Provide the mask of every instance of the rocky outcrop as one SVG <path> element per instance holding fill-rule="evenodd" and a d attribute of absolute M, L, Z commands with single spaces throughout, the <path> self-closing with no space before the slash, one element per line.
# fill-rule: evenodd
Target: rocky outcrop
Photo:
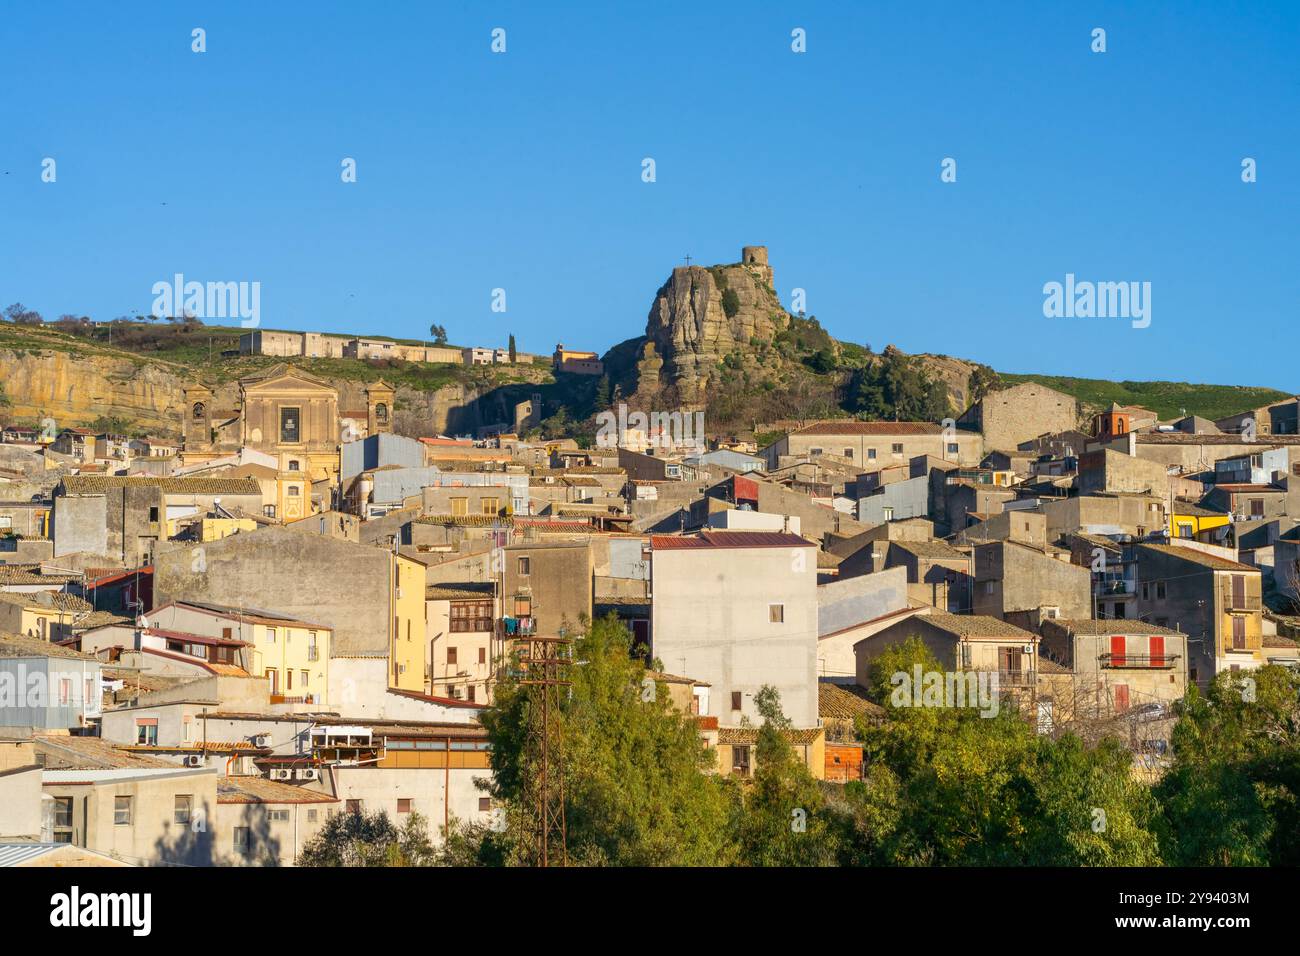
<path fill-rule="evenodd" d="M 101 418 L 121 418 L 135 431 L 180 437 L 184 387 L 205 378 L 180 366 L 108 354 L 48 349 L 36 351 L 0 349 L 0 378 L 7 403 L 0 416 L 7 420 L 35 422 L 49 417 L 57 429 L 87 425 Z M 451 384 L 429 392 L 405 386 L 397 388 L 396 408 L 426 423 L 429 435 L 439 433 L 454 425 L 472 428 L 479 423 L 476 406 L 482 391 L 464 384 Z M 365 381 L 323 378 L 339 390 L 340 413 L 366 410 Z M 239 383 L 230 380 L 214 387 L 213 407 L 220 413 L 233 413 L 239 405 Z M 304 361 L 303 368 L 311 372 L 311 361 Z"/>
<path fill-rule="evenodd" d="M 167 367 L 120 358 L 67 351 L 19 351 L 0 348 L 0 367 L 3 371 L 4 394 L 9 403 L 4 415 L 15 420 L 53 418 L 58 428 L 87 424 L 101 417 L 115 417 L 138 423 L 140 430 L 179 434 L 179 412 L 185 380 Z"/>
<path fill-rule="evenodd" d="M 672 387 L 683 406 L 700 406 L 706 401 L 710 382 L 719 364 L 729 356 L 743 363 L 758 343 L 768 343 L 790 320 L 773 287 L 773 274 L 763 247 L 745 247 L 743 262 L 710 267 L 686 266 L 675 268 L 667 282 L 658 290 L 647 321 L 646 346 L 638 365 L 638 393 L 653 388 Z"/>

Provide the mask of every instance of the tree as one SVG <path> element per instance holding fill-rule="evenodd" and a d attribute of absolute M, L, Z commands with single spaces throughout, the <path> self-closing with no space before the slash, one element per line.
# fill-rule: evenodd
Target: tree
<path fill-rule="evenodd" d="M 508 345 L 509 359 L 511 364 L 515 364 L 517 360 L 516 341 L 513 333 L 509 335 Z"/>
<path fill-rule="evenodd" d="M 915 360 L 891 346 L 879 358 L 856 370 L 850 378 L 844 395 L 843 408 L 863 418 L 923 421 L 939 421 L 951 414 L 946 387 L 941 380 L 929 378 Z"/>
<path fill-rule="evenodd" d="M 403 867 L 432 865 L 436 857 L 429 837 L 426 820 L 420 813 L 411 813 L 400 828 L 394 825 L 384 811 L 355 811 L 329 814 L 323 826 L 304 846 L 297 859 L 297 865 L 316 867 Z"/>
<path fill-rule="evenodd" d="M 764 721 L 758 733 L 756 747 L 756 767 L 752 783 L 731 783 L 738 790 L 733 808 L 733 825 L 736 829 L 741 863 L 757 866 L 816 866 L 833 865 L 837 858 L 839 825 L 833 816 L 826 811 L 826 802 L 816 781 L 789 741 L 790 722 L 782 712 L 779 693 L 767 684 L 755 696 L 755 703 Z"/>
<path fill-rule="evenodd" d="M 1151 865 L 1161 861 L 1156 833 L 1157 807 L 1146 787 L 1131 778 L 1131 756 L 1117 740 L 1107 740 L 1092 749 L 1068 733 L 1058 740 L 1038 736 L 1007 697 L 995 708 L 952 706 L 953 701 L 920 705 L 913 695 L 894 692 L 905 685 L 897 675 L 945 675 L 945 670 L 917 637 L 887 649 L 872 663 L 869 693 L 887 709 L 889 720 L 858 726 L 870 772 L 867 782 L 849 792 L 855 841 L 851 853 L 856 861 L 885 865 Z"/>
<path fill-rule="evenodd" d="M 1168 863 L 1186 866 L 1263 865 L 1300 866 L 1300 672 L 1274 665 L 1242 673 L 1219 674 L 1204 697 L 1190 687 L 1172 737 L 1173 766 L 1154 789 L 1163 809 L 1162 833 Z"/>
<path fill-rule="evenodd" d="M 34 310 L 28 310 L 22 303 L 13 303 L 4 310 L 3 315 L 9 321 L 17 325 L 33 326 L 42 324 L 44 320 L 40 313 Z"/>
<path fill-rule="evenodd" d="M 673 708 L 666 686 L 657 682 L 631 654 L 632 636 L 612 615 L 592 624 L 575 640 L 571 695 L 562 696 L 555 718 L 563 743 L 563 770 L 568 856 L 572 863 L 630 866 L 667 865 L 723 865 L 730 861 L 727 805 L 719 779 L 704 772 L 716 758 L 701 743 L 693 718 Z M 499 803 L 508 826 L 501 832 L 478 832 L 478 860 L 492 855 L 515 864 L 530 861 L 525 834 L 533 814 L 531 783 L 536 777 L 536 758 L 529 744 L 530 690 L 508 675 L 496 688 L 493 705 L 480 717 L 490 736 L 493 777 L 488 790 Z"/>
<path fill-rule="evenodd" d="M 429 331 L 433 339 L 435 345 L 441 346 L 447 344 L 447 334 L 444 326 L 437 324 L 431 324 Z"/>
<path fill-rule="evenodd" d="M 967 386 L 967 403 L 972 404 L 980 400 L 989 392 L 998 388 L 1002 384 L 999 376 L 991 367 L 984 365 L 979 365 L 970 373 Z"/>

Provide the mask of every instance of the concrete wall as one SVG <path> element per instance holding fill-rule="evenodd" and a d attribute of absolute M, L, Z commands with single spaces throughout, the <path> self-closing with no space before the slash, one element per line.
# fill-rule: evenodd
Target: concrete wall
<path fill-rule="evenodd" d="M 581 616 L 591 616 L 593 599 L 593 561 L 589 543 L 585 541 L 550 544 L 511 545 L 504 550 L 504 583 L 502 615 L 516 617 L 516 596 L 525 595 L 531 597 L 532 615 L 539 635 L 556 635 L 564 626 L 573 634 Z M 529 574 L 522 574 L 521 558 L 527 558 Z"/>
<path fill-rule="evenodd" d="M 784 712 L 797 728 L 818 726 L 817 671 L 818 602 L 816 580 L 816 548 L 809 547 L 705 548 L 664 549 L 654 552 L 652 570 L 653 656 L 659 659 L 666 671 L 710 683 L 710 712 L 725 726 L 737 726 L 743 716 L 756 724 L 763 722 L 754 704 L 754 695 L 767 683 L 779 691 Z M 783 622 L 773 623 L 770 619 L 771 605 L 784 605 Z M 732 692 L 742 693 L 742 708 L 732 709 Z"/>
<path fill-rule="evenodd" d="M 265 528 L 200 546 L 169 543 L 162 546 L 155 565 L 155 599 L 159 604 L 171 600 L 192 600 L 237 607 L 251 604 L 253 596 L 259 607 L 327 625 L 334 630 L 333 650 L 336 655 L 367 651 L 387 653 L 391 631 L 390 574 L 391 554 L 378 548 L 276 528 Z"/>
<path fill-rule="evenodd" d="M 927 475 L 885 484 L 880 492 L 857 500 L 857 517 L 859 522 L 869 525 L 882 523 L 886 521 L 916 517 L 929 517 L 929 479 Z M 890 509 L 888 516 L 885 509 Z"/>
<path fill-rule="evenodd" d="M 863 625 L 908 607 L 906 569 L 899 567 L 821 585 L 816 588 L 818 607 L 818 677 L 834 681 L 851 682 L 855 672 L 853 644 L 864 636 Z"/>
<path fill-rule="evenodd" d="M 71 497 L 61 496 L 55 499 L 53 504 L 52 531 L 55 556 L 83 552 L 98 555 L 109 555 L 107 503 L 104 495 Z M 120 557 L 120 537 L 116 550 Z"/>
<path fill-rule="evenodd" d="M 35 841 L 41 838 L 41 823 L 42 769 L 32 761 L 29 765 L 0 770 L 0 842 L 11 841 Z"/>
<path fill-rule="evenodd" d="M 1079 404 L 1073 397 L 1035 383 L 1026 383 L 991 392 L 965 412 L 958 421 L 962 424 L 979 428 L 984 437 L 984 447 L 990 450 L 1013 451 L 1021 443 L 1047 433 L 1076 429 L 1080 420 Z"/>
<path fill-rule="evenodd" d="M 72 797 L 72 843 L 139 865 L 172 864 L 202 866 L 216 863 L 213 826 L 202 829 L 174 822 L 177 795 L 191 796 L 192 819 L 201 813 L 210 824 L 215 818 L 217 773 L 211 769 L 142 772 L 133 770 L 95 772 L 95 778 L 110 778 L 88 785 L 75 782 L 87 774 L 79 770 L 45 771 L 43 789 L 49 797 Z M 131 799 L 131 823 L 115 824 L 115 797 Z"/>
<path fill-rule="evenodd" d="M 420 814 L 427 820 L 430 838 L 436 846 L 443 842 L 442 826 L 447 818 L 473 824 L 486 824 L 492 820 L 491 810 L 480 810 L 480 801 L 488 795 L 477 788 L 476 781 L 490 778 L 490 770 L 453 767 L 449 770 L 437 768 L 334 767 L 332 771 L 335 795 L 342 801 L 359 800 L 365 811 L 383 810 L 399 828 L 405 821 L 407 815 L 398 813 L 398 799 L 411 799 L 411 810 Z"/>
<path fill-rule="evenodd" d="M 1057 607 L 1062 618 L 1091 618 L 1091 575 L 1089 570 L 1015 543 L 995 542 L 976 546 L 974 550 L 974 613 L 1004 619 L 1010 614 L 1047 607 Z"/>

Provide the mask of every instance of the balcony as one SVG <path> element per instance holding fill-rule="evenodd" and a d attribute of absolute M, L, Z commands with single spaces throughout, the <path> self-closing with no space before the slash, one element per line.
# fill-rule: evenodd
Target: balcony
<path fill-rule="evenodd" d="M 1177 654 L 1168 654 L 1155 656 L 1130 654 L 1119 655 L 1108 653 L 1098 655 L 1099 666 L 1103 669 L 1129 669 L 1170 670 L 1174 669 L 1181 655 Z"/>
<path fill-rule="evenodd" d="M 1223 604 L 1225 611 L 1232 611 L 1249 612 L 1261 610 L 1261 598 L 1259 594 L 1253 594 L 1248 591 L 1237 591 L 1229 585 L 1222 588 Z"/>
<path fill-rule="evenodd" d="M 1094 594 L 1099 597 L 1133 597 L 1137 593 L 1135 584 L 1121 580 L 1105 580 L 1094 582 Z"/>
<path fill-rule="evenodd" d="M 499 634 L 504 637 L 522 637 L 531 636 L 536 633 L 536 620 L 531 617 L 520 617 L 516 618 L 506 617 L 501 620 L 498 625 Z"/>
<path fill-rule="evenodd" d="M 1010 671 L 998 670 L 997 674 L 1000 687 L 1032 687 L 1036 685 L 1037 679 L 1037 671 L 1029 670 Z"/>

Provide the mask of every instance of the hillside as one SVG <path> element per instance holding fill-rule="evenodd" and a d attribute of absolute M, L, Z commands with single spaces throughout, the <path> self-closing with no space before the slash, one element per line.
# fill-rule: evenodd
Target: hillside
<path fill-rule="evenodd" d="M 1129 381 L 1115 382 L 1107 380 L 1037 374 L 1012 374 L 1000 373 L 999 377 L 1006 385 L 1032 381 L 1074 396 L 1087 407 L 1097 409 L 1109 407 L 1111 403 L 1140 406 L 1156 412 L 1162 420 L 1193 414 L 1209 419 L 1215 419 L 1293 397 L 1285 393 L 1271 388 L 1240 386 L 1196 384 L 1181 382 L 1155 381 L 1139 382 Z"/>
<path fill-rule="evenodd" d="M 768 423 L 836 417 L 939 420 L 959 413 L 987 388 L 1034 381 L 1076 397 L 1087 413 L 1115 403 L 1148 407 L 1167 420 L 1187 413 L 1213 419 L 1290 397 L 1274 389 L 1159 381 L 1121 382 L 1046 374 L 1001 374 L 980 363 L 939 354 L 907 355 L 889 345 L 881 352 L 830 337 L 814 316 L 793 315 L 781 305 L 766 247 L 747 245 L 737 263 L 674 268 L 652 299 L 643 334 L 614 346 L 604 356 L 606 376 L 554 375 L 548 365 L 473 366 L 348 359 L 295 359 L 296 363 L 337 386 L 342 410 L 364 407 L 364 385 L 382 379 L 397 387 L 397 424 L 405 433 L 467 432 L 482 424 L 511 421 L 513 404 L 533 394 L 542 395 L 546 435 L 592 435 L 594 413 L 620 400 L 644 410 L 704 409 L 709 434 L 748 434 Z M 59 426 L 96 424 L 129 431 L 177 433 L 182 387 L 199 380 L 216 389 L 223 408 L 234 407 L 237 379 L 284 360 L 270 356 L 238 356 L 239 328 L 178 322 L 60 320 L 42 325 L 0 324 L 0 417 L 28 424 L 52 416 Z"/>
<path fill-rule="evenodd" d="M 75 332 L 49 325 L 29 327 L 0 322 L 0 418 L 30 425 L 51 417 L 58 427 L 96 425 L 137 434 L 150 432 L 177 435 L 183 387 L 200 381 L 215 389 L 221 408 L 235 407 L 237 379 L 286 360 L 270 356 L 236 356 L 241 328 L 198 326 L 187 327 L 145 322 L 113 322 L 111 346 L 109 325 L 81 326 Z M 339 388 L 341 410 L 365 408 L 364 386 L 382 379 L 397 388 L 396 423 L 430 434 L 447 429 L 472 428 L 486 420 L 498 421 L 507 408 L 494 399 L 507 396 L 511 385 L 522 386 L 521 391 L 552 380 L 546 366 L 472 366 L 408 363 L 395 360 L 308 359 L 296 363 Z"/>

